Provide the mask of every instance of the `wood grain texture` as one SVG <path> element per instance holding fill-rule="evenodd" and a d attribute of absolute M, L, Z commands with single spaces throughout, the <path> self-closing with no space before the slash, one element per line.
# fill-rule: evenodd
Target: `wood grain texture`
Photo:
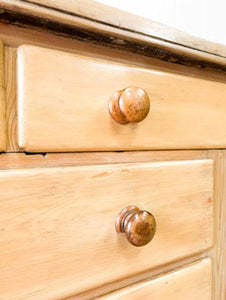
<path fill-rule="evenodd" d="M 169 149 L 225 147 L 226 143 L 225 130 L 226 104 L 226 85 L 221 83 L 167 73 L 138 68 L 132 66 L 122 65 L 38 47 L 28 46 L 21 46 L 18 51 L 18 100 L 19 146 L 26 151 L 37 152 L 116 150 Z M 113 121 L 108 112 L 108 101 L 114 91 L 132 85 L 142 87 L 150 95 L 151 109 L 145 120 L 137 124 L 120 125 Z"/>
<path fill-rule="evenodd" d="M 0 175 L 0 207 L 1 213 L 0 220 L 1 236 L 0 251 L 1 255 L 0 294 L 5 299 L 23 299 L 63 298 L 113 281 L 122 279 L 135 274 L 185 257 L 202 251 L 212 246 L 213 208 L 212 196 L 213 189 L 212 160 L 200 160 L 198 161 L 166 162 L 135 164 L 127 164 L 115 165 L 13 170 L 1 170 Z M 133 203 L 152 212 L 156 219 L 157 225 L 156 235 L 150 244 L 141 249 L 130 245 L 124 236 L 115 232 L 114 223 L 118 210 Z"/>
<path fill-rule="evenodd" d="M 223 288 L 225 284 L 224 277 L 225 268 L 223 263 L 224 239 L 224 230 L 225 222 L 224 203 L 223 195 L 224 181 L 224 158 L 223 151 L 209 151 L 209 157 L 213 158 L 215 163 L 214 168 L 215 173 L 214 174 L 214 191 L 215 199 L 214 232 L 215 240 L 214 247 L 210 253 L 212 253 L 213 261 L 213 282 L 214 286 L 213 293 L 213 299 L 216 300 L 221 299 L 219 300 L 224 300 L 225 298 L 223 295 Z"/>
<path fill-rule="evenodd" d="M 226 254 L 226 216 L 225 182 L 226 166 L 226 159 L 224 150 L 209 150 L 208 157 L 214 160 L 214 204 L 214 232 L 215 240 L 214 247 L 208 251 L 208 255 L 212 257 L 213 261 L 213 300 L 224 300 L 226 296 L 226 290 L 225 292 L 226 284 L 226 274 L 225 276 L 226 268 L 226 264 L 225 260 Z"/>
<path fill-rule="evenodd" d="M 211 259 L 206 259 L 199 262 L 191 265 L 177 270 L 171 273 L 158 277 L 154 279 L 136 284 L 107 295 L 106 296 L 95 298 L 101 300 L 111 300 L 115 299 L 124 300 L 135 300 L 139 299 L 146 300 L 186 300 L 190 299 L 195 300 L 212 300 L 211 292 L 212 294 L 212 274 Z"/>
<path fill-rule="evenodd" d="M 179 64 L 172 64 L 166 61 L 161 60 L 142 55 L 139 55 L 135 53 L 108 47 L 103 47 L 100 43 L 96 44 L 85 43 L 77 39 L 73 39 L 70 37 L 53 33 L 47 31 L 43 31 L 39 28 L 34 29 L 19 27 L 18 26 L 0 23 L 0 39 L 9 47 L 18 47 L 21 45 L 27 44 L 45 47 L 59 50 L 78 54 L 83 56 L 92 54 L 92 57 L 103 59 L 107 59 L 116 62 L 128 64 L 128 62 L 139 67 L 143 67 L 152 66 L 153 69 L 189 75 L 195 77 L 213 80 L 214 81 L 226 82 L 225 74 L 216 70 L 215 71 L 208 68 L 199 68 L 193 67 L 189 64 L 185 65 Z"/>
<path fill-rule="evenodd" d="M 220 291 L 221 291 L 222 299 L 225 299 L 226 297 L 226 179 L 225 181 L 226 175 L 226 151 L 224 151 L 224 177 L 223 196 L 223 200 L 221 208 L 222 212 L 222 220 L 223 218 L 222 225 L 222 233 L 221 237 L 222 253 L 222 267 L 221 265 L 222 277 Z"/>
<path fill-rule="evenodd" d="M 0 42 L 0 152 L 5 150 L 6 148 L 6 125 L 5 106 L 5 88 L 4 83 L 5 85 L 4 74 L 4 44 L 1 40 Z"/>
<path fill-rule="evenodd" d="M 127 29 L 121 26 L 114 26 L 85 17 L 82 17 L 77 14 L 67 13 L 59 9 L 52 9 L 47 6 L 35 5 L 24 1 L 12 0 L 1 0 L 0 6 L 1 10 L 1 23 L 14 24 L 20 27 L 39 30 L 51 32 L 55 35 L 67 36 L 74 39 L 105 46 L 117 49 L 126 50 L 127 52 L 140 54 L 144 56 L 155 58 L 163 61 L 167 61 L 173 64 L 194 66 L 196 68 L 208 68 L 225 72 L 226 68 L 225 58 L 219 55 L 219 53 L 224 53 L 222 48 L 217 55 L 207 51 L 203 52 L 193 47 L 184 46 L 180 43 L 173 43 L 161 38 L 161 30 L 159 30 L 159 38 L 146 34 L 136 30 Z M 155 28 L 151 25 L 149 20 L 148 28 Z M 127 19 L 131 21 L 131 14 Z M 112 8 L 110 12 L 112 19 Z M 94 4 L 92 0 L 91 8 Z M 215 44 L 214 49 L 218 48 Z M 194 47 L 197 41 L 194 41 Z M 136 23 L 137 28 L 140 26 Z M 200 45 L 204 43 L 201 41 Z"/>
<path fill-rule="evenodd" d="M 99 59 L 106 59 L 125 64 L 129 61 L 135 66 L 140 67 L 145 67 L 150 64 L 154 70 L 159 70 L 184 74 L 188 74 L 193 77 L 197 76 L 211 80 L 225 82 L 226 78 L 221 73 L 198 70 L 193 68 L 180 65 L 174 66 L 168 63 L 146 57 L 119 51 L 107 48 L 91 45 L 74 40 L 62 37 L 58 37 L 46 32 L 34 31 L 13 26 L 7 26 L 3 24 L 0 24 L 0 39 L 3 39 L 8 46 L 5 47 L 5 75 L 6 97 L 7 108 L 6 115 L 8 131 L 7 132 L 7 152 L 12 152 L 19 151 L 17 132 L 17 119 L 16 108 L 17 104 L 16 99 L 16 58 L 17 54 L 16 47 L 25 43 L 52 48 L 57 48 L 65 51 L 69 51 L 73 52 L 75 48 L 77 54 L 84 55 L 89 55 L 92 51 L 92 57 Z"/>
<path fill-rule="evenodd" d="M 222 300 L 226 298 L 226 151 L 224 150 L 224 177 L 223 195 L 223 199 L 221 207 L 222 212 L 222 230 L 221 241 L 222 242 L 218 243 L 222 245 L 222 264 L 221 268 L 222 276 L 220 289 L 221 293 Z"/>
<path fill-rule="evenodd" d="M 89 23 L 93 22 L 93 30 L 100 30 L 101 26 L 106 32 L 108 27 L 119 28 L 122 30 L 126 30 L 138 33 L 144 36 L 155 37 L 156 39 L 160 39 L 176 45 L 180 45 L 200 51 L 226 57 L 226 50 L 224 46 L 219 44 L 208 41 L 198 38 L 166 25 L 143 18 L 139 16 L 128 13 L 91 0 L 53 0 L 30 0 L 26 1 L 10 0 L 2 0 L 2 8 L 15 9 L 29 12 L 46 18 L 48 13 L 49 17 L 59 14 L 61 11 L 61 17 L 59 21 L 64 22 L 68 21 L 70 16 L 76 23 L 76 17 L 80 17 L 84 21 L 80 21 L 80 26 L 89 27 Z M 26 3 L 30 1 L 30 5 Z M 39 4 L 37 5 L 31 5 L 33 4 Z"/>
<path fill-rule="evenodd" d="M 165 273 L 174 272 L 178 268 L 186 267 L 188 265 L 196 262 L 207 257 L 207 251 L 191 256 L 187 257 L 184 259 L 167 264 L 163 266 L 148 270 L 148 271 L 137 274 L 131 277 L 129 277 L 112 282 L 109 284 L 103 285 L 97 288 L 90 290 L 84 292 L 73 296 L 66 297 L 65 300 L 85 300 L 96 299 L 97 297 L 101 297 L 108 294 L 120 289 L 127 287 L 145 280 L 149 280 L 155 277 L 164 275 Z"/>
<path fill-rule="evenodd" d="M 120 233 L 124 233 L 130 243 L 135 246 L 139 247 L 144 246 L 150 242 L 153 238 L 155 234 L 156 230 L 156 222 L 154 216 L 149 212 L 144 210 L 140 210 L 138 207 L 133 205 L 134 206 L 128 206 L 122 210 L 121 210 L 116 219 L 115 226 L 116 232 Z"/>
<path fill-rule="evenodd" d="M 127 87 L 120 91 L 116 91 L 111 97 L 109 101 L 109 112 L 112 118 L 117 122 L 121 124 L 136 123 L 144 120 L 149 112 L 150 108 L 150 101 L 147 93 L 142 89 L 138 87 Z"/>
<path fill-rule="evenodd" d="M 16 88 L 17 84 L 16 79 L 16 66 L 17 52 L 15 48 L 10 47 L 6 47 L 5 50 L 5 75 L 6 97 L 6 112 L 7 134 L 7 152 L 18 151 L 19 151 L 18 143 L 17 130 L 17 99 Z"/>
<path fill-rule="evenodd" d="M 203 159 L 207 158 L 208 151 L 204 150 L 195 151 L 189 150 L 191 151 L 146 151 L 124 152 L 97 152 L 75 153 L 52 153 L 28 155 L 24 153 L 2 153 L 0 156 L 0 169 L 14 169 L 35 168 L 52 167 L 56 167 L 63 166 L 61 167 L 76 166 L 89 165 L 104 164 L 108 164 L 142 162 L 148 162 L 182 160 L 192 160 Z"/>

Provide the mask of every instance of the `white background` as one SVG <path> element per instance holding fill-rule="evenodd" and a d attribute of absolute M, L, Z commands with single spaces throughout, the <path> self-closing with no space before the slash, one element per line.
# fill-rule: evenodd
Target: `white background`
<path fill-rule="evenodd" d="M 143 17 L 174 27 L 183 31 L 202 38 L 212 41 L 224 44 L 226 45 L 226 0 L 97 0 L 95 1 L 100 2 Z"/>

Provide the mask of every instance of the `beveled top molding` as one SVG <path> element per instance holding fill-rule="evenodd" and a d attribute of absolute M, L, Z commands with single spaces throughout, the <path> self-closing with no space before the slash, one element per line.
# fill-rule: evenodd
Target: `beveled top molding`
<path fill-rule="evenodd" d="M 0 0 L 0 22 L 18 26 L 22 26 L 35 29 L 36 28 L 51 32 L 57 35 L 63 35 L 71 38 L 93 43 L 114 48 L 120 49 L 174 63 L 201 68 L 207 68 L 220 70 L 226 72 L 226 46 L 197 38 L 175 29 L 147 19 L 127 13 L 91 0 L 31 0 Z"/>

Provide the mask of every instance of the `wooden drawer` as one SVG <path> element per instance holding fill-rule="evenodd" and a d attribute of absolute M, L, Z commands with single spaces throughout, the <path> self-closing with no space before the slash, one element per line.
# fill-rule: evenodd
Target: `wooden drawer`
<path fill-rule="evenodd" d="M 103 297 L 98 298 L 98 300 L 111 300 L 115 299 L 122 300 L 135 300 L 139 299 L 146 300 L 167 300 L 212 300 L 212 268 L 210 259 L 206 259 L 198 263 L 197 263 L 160 277 L 156 278 L 152 280 L 143 282 L 121 290 Z"/>
<path fill-rule="evenodd" d="M 19 145 L 24 150 L 34 152 L 96 150 L 168 149 L 226 147 L 226 84 L 202 79 L 118 64 L 48 49 L 25 45 L 18 48 L 18 99 Z M 151 108 L 149 114 L 143 122 L 123 125 L 117 123 L 109 116 L 108 105 L 109 99 L 115 91 L 123 89 L 129 86 L 135 86 L 143 88 L 150 96 Z"/>
<path fill-rule="evenodd" d="M 0 294 L 5 299 L 44 299 L 62 298 L 117 280 L 121 279 L 163 264 L 171 262 L 202 251 L 212 246 L 213 238 L 213 189 L 212 160 L 197 160 L 189 161 L 122 164 L 57 168 L 49 168 L 14 170 L 0 170 L 0 213 L 0 253 L 1 257 L 0 264 Z M 115 219 L 121 209 L 133 203 L 141 208 L 150 211 L 155 217 L 157 225 L 157 231 L 152 241 L 144 247 L 135 247 L 129 244 L 124 235 L 115 231 Z"/>

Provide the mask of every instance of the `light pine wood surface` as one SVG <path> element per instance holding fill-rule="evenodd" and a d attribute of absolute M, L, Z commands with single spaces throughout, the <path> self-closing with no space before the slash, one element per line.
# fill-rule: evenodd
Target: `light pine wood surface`
<path fill-rule="evenodd" d="M 16 89 L 17 91 L 16 72 L 16 61 L 17 57 L 16 54 L 17 52 L 15 48 L 5 47 L 5 89 L 6 111 L 7 133 L 7 147 L 6 151 L 9 152 L 14 151 L 18 151 L 19 149 L 18 145 L 17 128 L 17 96 Z"/>
<path fill-rule="evenodd" d="M 6 111 L 7 133 L 7 152 L 20 152 L 18 144 L 17 123 L 17 89 L 16 74 L 17 46 L 25 43 L 61 49 L 61 50 L 73 52 L 75 48 L 77 54 L 84 56 L 89 55 L 92 50 L 92 56 L 98 59 L 113 60 L 121 64 L 130 61 L 135 67 L 145 67 L 150 64 L 154 70 L 160 70 L 168 72 L 173 72 L 179 74 L 189 74 L 194 77 L 198 77 L 221 82 L 226 82 L 225 76 L 218 72 L 209 71 L 205 71 L 193 68 L 189 68 L 181 65 L 174 66 L 162 61 L 151 59 L 147 57 L 137 55 L 96 46 L 83 43 L 70 39 L 52 35 L 45 32 L 34 31 L 13 26 L 7 26 L 0 23 L 0 38 L 8 45 L 12 46 L 5 46 L 5 75 L 6 97 Z M 36 39 L 33 38 L 35 34 Z"/>
<path fill-rule="evenodd" d="M 4 83 L 5 85 L 4 74 L 4 44 L 1 40 L 0 42 L 0 152 L 5 150 L 6 148 L 6 125 L 5 106 L 5 88 Z"/>
<path fill-rule="evenodd" d="M 222 254 L 222 265 L 220 269 L 221 274 L 222 277 L 220 289 L 221 289 L 222 299 L 226 298 L 226 151 L 224 151 L 224 175 L 223 198 L 223 202 L 221 207 L 222 211 L 222 222 L 221 220 L 222 228 L 222 236 L 221 240 Z"/>
<path fill-rule="evenodd" d="M 5 299 L 24 299 L 63 298 L 113 281 L 122 279 L 164 264 L 169 263 L 199 253 L 212 246 L 213 240 L 213 173 L 211 160 L 198 160 L 194 161 L 166 162 L 71 167 L 9 170 L 1 170 L 0 175 L 0 207 L 1 213 L 0 220 L 1 236 L 0 251 L 1 255 L 0 266 L 0 294 Z M 114 226 L 115 218 L 121 209 L 130 204 L 136 204 L 142 209 L 148 210 L 155 216 L 157 223 L 157 230 L 156 235 L 151 243 L 145 247 L 139 248 L 130 245 L 123 234 L 116 234 Z"/>
<path fill-rule="evenodd" d="M 226 297 L 226 278 L 225 274 L 226 266 L 226 189 L 225 179 L 226 173 L 226 154 L 225 150 L 209 150 L 208 157 L 214 160 L 214 204 L 215 202 L 214 209 L 214 247 L 208 251 L 208 255 L 212 257 L 213 261 L 213 300 L 219 300 L 217 299 L 224 300 Z"/>
<path fill-rule="evenodd" d="M 2 153 L 0 156 L 0 169 L 17 169 L 32 168 L 55 167 L 61 167 L 103 164 L 133 163 L 148 162 L 167 161 L 188 160 L 192 160 L 203 159 L 208 158 L 208 151 L 204 150 L 196 151 L 198 150 L 192 150 L 188 151 L 142 151 L 120 152 L 100 152 L 66 153 L 51 153 L 39 154 L 31 155 L 23 153 Z"/>
<path fill-rule="evenodd" d="M 226 150 L 206 150 L 212 148 L 226 148 L 225 126 L 226 108 L 226 93 L 225 76 L 216 69 L 225 68 L 225 49 L 213 44 L 209 46 L 194 39 L 187 40 L 190 49 L 185 47 L 186 37 L 170 30 L 166 32 L 160 24 L 147 27 L 145 21 L 138 18 L 133 23 L 126 14 L 120 28 L 114 24 L 124 14 L 111 17 L 112 11 L 105 10 L 98 23 L 94 20 L 104 7 L 98 4 L 86 7 L 89 0 L 81 1 L 3 0 L 0 4 L 1 19 L 0 37 L 7 46 L 0 44 L 0 151 L 17 152 L 48 152 L 43 154 L 28 155 L 24 153 L 0 154 L 0 299 L 90 299 L 105 294 L 104 299 L 150 299 L 150 293 L 153 299 L 182 300 L 185 295 L 193 300 L 209 299 L 216 300 L 226 300 L 226 185 L 225 181 L 226 163 Z M 151 100 L 151 110 L 146 121 L 124 127 L 115 123 L 108 113 L 108 101 L 112 93 L 129 85 L 136 85 L 147 90 Z M 157 232 L 150 244 L 141 249 L 129 245 L 124 235 L 115 233 L 114 224 L 116 216 L 123 207 L 134 204 L 153 213 L 157 221 Z M 79 27 L 93 33 L 88 44 L 77 40 L 78 36 L 50 29 L 46 24 L 57 20 L 57 24 L 71 29 Z M 22 26 L 23 19 L 14 20 L 20 15 L 27 21 L 26 14 L 37 21 L 44 21 L 43 28 Z M 144 52 L 139 55 L 126 48 L 131 42 L 140 46 L 145 45 Z M 102 40 L 96 45 L 92 44 L 97 37 L 96 33 L 104 36 L 111 48 L 105 48 Z M 198 149 L 202 150 L 161 151 L 158 149 Z M 4 9 L 11 10 L 8 21 L 15 25 L 8 25 Z M 216 70 L 199 69 L 208 63 Z M 171 34 L 171 41 L 161 40 L 163 35 Z M 196 260 L 210 255 L 212 262 L 207 258 L 194 265 Z M 17 61 L 17 47 L 26 43 L 32 45 L 20 47 Z M 140 150 L 125 152 L 110 152 L 115 150 Z M 112 27 L 103 23 L 104 18 L 111 23 Z M 157 52 L 148 58 L 150 49 Z M 73 15 L 67 12 L 76 12 L 80 8 L 79 14 Z M 18 15 L 14 16 L 12 10 L 17 11 Z M 173 55 L 165 56 L 170 50 Z M 138 30 L 131 32 L 132 26 Z M 74 153 L 69 151 L 89 151 Z M 136 282 L 149 278 L 144 282 Z M 19 113 L 19 128 L 17 120 Z"/>
<path fill-rule="evenodd" d="M 206 259 L 199 262 L 175 271 L 171 273 L 158 277 L 154 279 L 136 284 L 107 295 L 106 296 L 95 298 L 101 300 L 112 300 L 116 299 L 121 300 L 135 300 L 139 299 L 146 300 L 189 300 L 212 300 L 211 292 L 212 294 L 212 276 L 211 259 Z"/>
<path fill-rule="evenodd" d="M 226 84 L 184 76 L 117 64 L 95 59 L 43 48 L 30 46 L 21 46 L 18 51 L 18 122 L 19 144 L 22 150 L 34 152 L 56 151 L 111 150 L 200 148 L 221 147 L 226 146 L 225 127 L 226 107 L 225 103 L 226 97 Z M 149 94 L 151 105 L 150 112 L 144 121 L 135 124 L 119 125 L 110 116 L 108 110 L 108 100 L 114 92 L 132 85 L 141 87 Z"/>

